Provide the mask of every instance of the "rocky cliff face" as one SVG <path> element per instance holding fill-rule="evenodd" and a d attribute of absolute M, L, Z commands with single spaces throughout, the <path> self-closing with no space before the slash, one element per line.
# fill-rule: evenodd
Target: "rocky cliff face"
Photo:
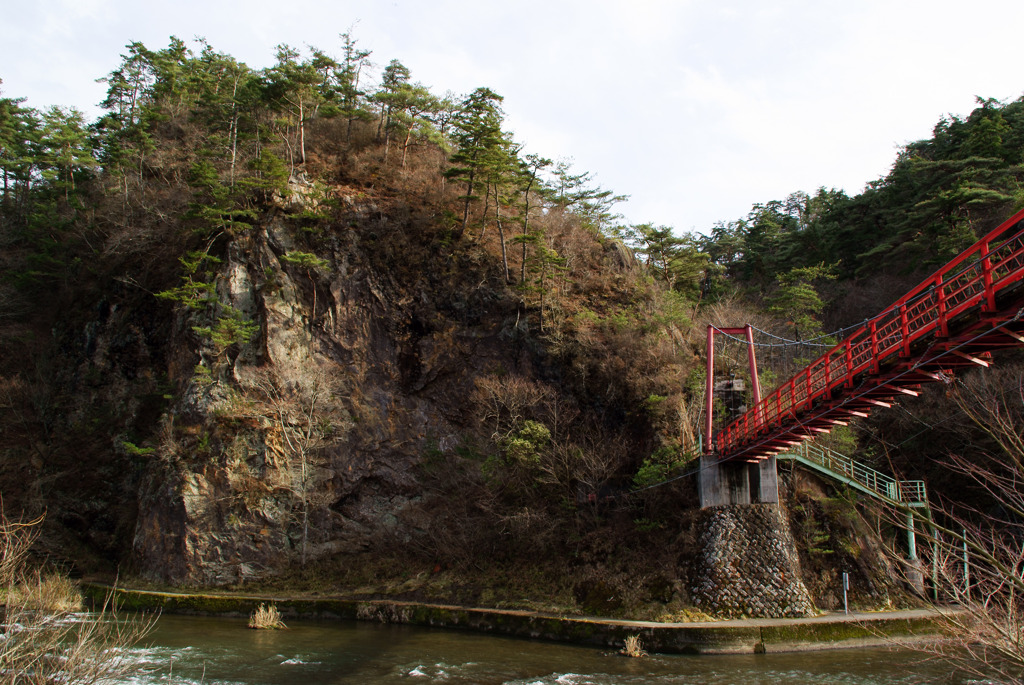
<path fill-rule="evenodd" d="M 424 254 L 415 219 L 387 216 L 377 207 L 348 199 L 347 214 L 317 236 L 318 255 L 327 259 L 315 266 L 296 266 L 286 258 L 299 252 L 294 219 L 282 208 L 267 216 L 251 236 L 231 238 L 214 279 L 217 298 L 259 325 L 249 342 L 225 347 L 195 337 L 190 329 L 203 323 L 195 313 L 180 311 L 171 347 L 177 351 L 169 374 L 182 393 L 162 418 L 160 436 L 140 478 L 139 513 L 132 549 L 140 574 L 168 583 L 215 585 L 246 580 L 327 555 L 360 551 L 384 540 L 406 544 L 430 525 L 417 513 L 425 502 L 415 472 L 427 448 L 451 452 L 472 432 L 474 376 L 498 367 L 515 368 L 520 364 L 509 341 L 515 337 L 517 306 L 489 263 L 455 263 L 451 254 Z M 455 282 L 476 284 L 470 291 L 456 289 Z M 411 259 L 431 262 L 409 268 Z"/>

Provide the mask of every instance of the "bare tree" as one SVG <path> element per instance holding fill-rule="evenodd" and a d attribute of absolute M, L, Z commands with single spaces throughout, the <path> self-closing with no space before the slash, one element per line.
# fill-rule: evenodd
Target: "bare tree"
<path fill-rule="evenodd" d="M 497 439 L 506 436 L 519 426 L 524 419 L 529 417 L 532 408 L 551 402 L 554 396 L 551 388 L 515 374 L 507 374 L 499 376 L 483 376 L 476 379 L 476 400 L 481 408 L 480 417 L 482 421 L 494 421 L 493 437 Z"/>
<path fill-rule="evenodd" d="M 300 563 L 305 566 L 307 560 L 311 510 L 320 503 L 315 490 L 317 471 L 321 465 L 318 455 L 331 441 L 335 426 L 332 421 L 330 401 L 332 393 L 326 374 L 321 371 L 313 374 L 307 383 L 289 388 L 274 370 L 267 370 L 256 383 L 264 398 L 262 410 L 272 418 L 284 449 L 286 483 L 284 487 L 294 496 L 299 509 L 297 517 L 301 528 Z"/>
<path fill-rule="evenodd" d="M 613 435 L 597 426 L 591 426 L 590 430 L 573 437 L 558 433 L 538 465 L 537 482 L 557 487 L 567 496 L 572 496 L 577 485 L 586 493 L 596 496 L 601 488 L 622 465 L 623 458 L 629 451 L 622 436 Z"/>
<path fill-rule="evenodd" d="M 932 520 L 918 520 L 927 544 L 922 546 L 923 568 L 933 570 L 937 599 L 960 610 L 941 613 L 950 639 L 927 647 L 929 651 L 949 661 L 960 672 L 987 682 L 1018 683 L 1024 679 L 1024 473 L 1024 370 L 979 374 L 953 392 L 958 406 L 991 439 L 991 449 L 981 448 L 972 455 L 949 454 L 948 467 L 961 474 L 980 494 L 971 502 L 943 503 Z"/>
<path fill-rule="evenodd" d="M 562 497 L 572 500 L 576 496 L 578 487 L 595 495 L 604 483 L 616 472 L 628 450 L 621 437 L 612 435 L 599 424 L 585 420 L 579 408 L 557 396 L 550 386 L 512 374 L 482 377 L 476 380 L 476 396 L 480 409 L 480 422 L 488 424 L 493 421 L 492 439 L 504 451 L 511 479 L 552 487 Z"/>

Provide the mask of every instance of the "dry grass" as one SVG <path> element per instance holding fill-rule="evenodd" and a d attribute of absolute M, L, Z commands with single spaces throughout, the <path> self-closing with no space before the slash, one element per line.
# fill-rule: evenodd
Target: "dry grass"
<path fill-rule="evenodd" d="M 8 589 L 7 602 L 15 604 L 29 611 L 44 612 L 50 614 L 63 614 L 81 611 L 83 604 L 77 584 L 65 576 L 53 575 L 45 575 L 37 571 Z"/>
<path fill-rule="evenodd" d="M 647 656 L 647 652 L 643 648 L 639 635 L 631 635 L 626 638 L 624 646 L 620 651 L 620 654 L 633 658 L 638 658 Z"/>
<path fill-rule="evenodd" d="M 283 629 L 287 627 L 282 621 L 280 613 L 275 605 L 266 605 L 261 603 L 251 614 L 248 627 L 254 629 Z"/>
<path fill-rule="evenodd" d="M 125 682 L 139 666 L 121 657 L 121 653 L 147 634 L 156 620 L 120 619 L 109 605 L 97 613 L 81 614 L 82 600 L 76 585 L 66 578 L 28 571 L 25 567 L 28 551 L 36 537 L 41 519 L 28 522 L 9 521 L 0 511 L 0 597 L 3 603 L 0 631 L 4 637 L 0 642 L 0 685 L 51 685 L 55 683 L 74 685 Z"/>

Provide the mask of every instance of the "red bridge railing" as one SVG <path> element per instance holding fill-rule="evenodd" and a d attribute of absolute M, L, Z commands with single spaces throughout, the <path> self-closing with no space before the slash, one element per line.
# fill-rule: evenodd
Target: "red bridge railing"
<path fill-rule="evenodd" d="M 984 364 L 984 353 L 998 347 L 1024 345 L 1024 286 L 1024 210 L 1014 215 L 941 269 L 791 378 L 715 436 L 711 447 L 722 459 L 767 457 L 824 431 L 852 416 L 865 416 L 867 411 L 901 394 L 916 395 L 912 388 L 923 382 L 942 379 L 941 371 L 973 364 Z"/>

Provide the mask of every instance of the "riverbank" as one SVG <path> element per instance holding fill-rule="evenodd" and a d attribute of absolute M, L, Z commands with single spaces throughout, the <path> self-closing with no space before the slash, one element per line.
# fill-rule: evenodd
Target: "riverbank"
<path fill-rule="evenodd" d="M 653 652 L 688 654 L 729 654 L 810 651 L 913 643 L 937 639 L 942 634 L 942 614 L 930 609 L 825 615 L 798 619 L 749 619 L 672 623 L 558 615 L 532 611 L 480 608 L 391 600 L 371 600 L 330 597 L 293 597 L 214 593 L 186 593 L 118 588 L 96 583 L 85 583 L 82 590 L 90 601 L 101 602 L 112 593 L 118 606 L 127 610 L 159 610 L 166 613 L 211 615 L 248 616 L 260 603 L 275 604 L 286 618 L 323 619 L 351 619 L 467 630 L 478 632 L 614 648 L 622 647 L 627 636 L 639 635 L 646 650 Z"/>

